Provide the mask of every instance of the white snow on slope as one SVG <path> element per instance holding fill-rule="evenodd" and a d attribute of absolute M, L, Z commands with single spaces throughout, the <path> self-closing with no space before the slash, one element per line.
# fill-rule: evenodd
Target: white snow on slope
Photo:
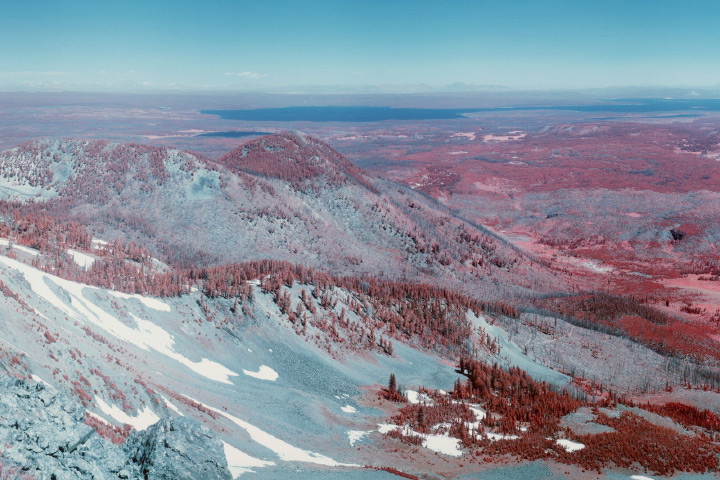
<path fill-rule="evenodd" d="M 423 446 L 424 447 L 436 452 L 442 453 L 449 456 L 459 457 L 463 454 L 460 448 L 460 440 L 450 436 L 446 433 L 441 435 L 436 434 L 424 435 Z"/>
<path fill-rule="evenodd" d="M 106 419 L 99 415 L 91 411 L 87 410 L 85 412 L 87 416 L 91 417 L 111 427 L 114 427 L 114 425 Z"/>
<path fill-rule="evenodd" d="M 267 448 L 275 453 L 284 461 L 293 461 L 330 466 L 360 467 L 361 465 L 341 463 L 321 454 L 301 449 L 290 444 L 226 412 L 202 403 L 184 394 L 185 397 L 222 416 L 233 422 L 248 433 L 252 440 Z"/>
<path fill-rule="evenodd" d="M 572 441 L 567 439 L 556 439 L 556 443 L 564 448 L 568 452 L 574 452 L 585 448 L 585 445 L 581 443 Z"/>
<path fill-rule="evenodd" d="M 20 245 L 15 244 L 13 243 L 12 247 L 18 250 L 33 256 L 37 256 L 39 253 L 37 250 L 33 249 Z M 3 238 L 0 238 L 0 246 L 9 246 L 11 242 L 7 239 Z"/>
<path fill-rule="evenodd" d="M 100 410 L 121 424 L 125 424 L 126 423 L 132 426 L 137 430 L 144 430 L 161 419 L 147 406 L 144 406 L 142 410 L 138 411 L 138 414 L 134 417 L 127 414 L 121 409 L 114 405 L 111 406 L 107 404 L 100 398 L 96 396 L 94 400 Z"/>
<path fill-rule="evenodd" d="M 639 475 L 634 475 L 630 477 L 633 480 L 654 480 L 653 478 L 645 476 Z"/>
<path fill-rule="evenodd" d="M 355 413 L 357 412 L 356 408 L 350 405 L 345 405 L 347 406 L 341 407 L 341 410 L 346 413 Z"/>
<path fill-rule="evenodd" d="M 4 256 L 0 256 L 0 262 L 22 273 L 34 292 L 52 304 L 56 309 L 65 313 L 70 317 L 85 321 L 89 321 L 122 340 L 133 344 L 139 348 L 148 351 L 152 349 L 181 363 L 200 375 L 212 380 L 228 384 L 232 384 L 228 377 L 239 375 L 220 364 L 205 358 L 198 362 L 194 362 L 174 350 L 174 338 L 165 330 L 149 321 L 141 319 L 131 314 L 137 325 L 137 329 L 128 326 L 93 303 L 84 296 L 84 290 L 103 292 L 96 287 L 89 286 L 56 277 Z M 71 297 L 70 306 L 50 289 L 49 283 L 63 289 Z M 156 300 L 136 295 L 130 295 L 126 298 L 139 298 L 147 301 Z M 108 292 L 113 294 L 118 292 Z"/>
<path fill-rule="evenodd" d="M 67 252 L 73 260 L 78 266 L 82 268 L 87 269 L 91 267 L 95 261 L 95 258 L 89 255 L 79 251 L 72 249 L 68 249 Z"/>
<path fill-rule="evenodd" d="M 93 249 L 97 249 L 106 245 L 108 245 L 108 242 L 100 239 L 94 238 L 91 240 L 91 244 Z"/>
<path fill-rule="evenodd" d="M 249 376 L 263 380 L 276 381 L 279 376 L 277 372 L 273 369 L 265 365 L 261 365 L 257 372 L 250 371 L 243 368 L 243 373 L 248 376 Z"/>
<path fill-rule="evenodd" d="M 32 379 L 33 380 L 39 383 L 41 383 L 48 387 L 52 387 L 51 385 L 37 375 L 31 374 L 30 376 Z"/>
<path fill-rule="evenodd" d="M 173 349 L 174 341 L 173 336 L 160 327 L 149 321 L 143 320 L 131 314 L 138 326 L 137 330 L 126 326 L 110 316 L 115 323 L 109 328 L 104 325 L 100 325 L 117 336 L 133 343 L 139 347 L 145 349 L 151 348 L 186 366 L 198 374 L 215 381 L 227 384 L 232 384 L 228 377 L 239 375 L 218 363 L 203 357 L 199 362 L 192 361 Z M 111 331 L 114 327 L 116 332 Z"/>
<path fill-rule="evenodd" d="M 431 398 L 427 395 L 413 390 L 406 390 L 405 394 L 406 394 L 409 403 L 413 404 L 417 404 L 421 403 L 431 405 L 434 403 Z"/>
<path fill-rule="evenodd" d="M 177 406 L 170 402 L 165 396 L 161 395 L 160 395 L 169 409 L 170 409 L 180 416 L 184 416 L 184 415 Z"/>
<path fill-rule="evenodd" d="M 460 447 L 460 440 L 451 436 L 447 433 L 441 434 L 425 434 L 417 432 L 407 426 L 401 427 L 397 425 L 387 424 L 378 424 L 378 432 L 385 434 L 394 430 L 401 430 L 401 434 L 408 436 L 414 435 L 423 438 L 422 446 L 436 452 L 445 454 L 449 456 L 458 457 L 462 455 L 462 451 Z"/>
<path fill-rule="evenodd" d="M 109 290 L 108 289 L 107 293 L 118 298 L 127 299 L 135 299 L 141 302 L 148 308 L 163 312 L 170 312 L 171 308 L 168 304 L 159 300 L 155 298 L 142 296 L 137 294 L 129 294 L 121 292 Z"/>
<path fill-rule="evenodd" d="M 511 434 L 502 434 L 487 432 L 486 434 L 487 438 L 491 440 L 491 441 L 504 440 L 515 440 L 521 438 L 517 435 Z"/>
<path fill-rule="evenodd" d="M 486 418 L 486 412 L 478 407 L 469 407 L 474 414 L 476 419 L 474 422 L 465 422 L 465 427 L 469 430 L 476 431 L 480 429 L 481 422 Z"/>
<path fill-rule="evenodd" d="M 481 422 L 487 415 L 485 411 L 477 407 L 469 407 L 471 411 L 475 414 L 476 418 L 476 421 Z"/>
<path fill-rule="evenodd" d="M 259 468 L 276 465 L 274 462 L 262 460 L 251 456 L 246 453 L 223 441 L 224 451 L 230 472 L 234 479 L 245 473 L 254 473 L 253 468 Z"/>
<path fill-rule="evenodd" d="M 347 433 L 350 446 L 353 446 L 370 432 L 369 431 L 349 430 L 348 429 Z"/>

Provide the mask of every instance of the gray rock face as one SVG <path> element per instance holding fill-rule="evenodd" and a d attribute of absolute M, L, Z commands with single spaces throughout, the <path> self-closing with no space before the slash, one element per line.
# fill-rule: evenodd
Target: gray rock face
<path fill-rule="evenodd" d="M 85 410 L 75 401 L 41 384 L 35 384 L 0 376 L 0 444 L 6 446 L 0 455 L 7 463 L 15 465 L 34 479 L 108 479 L 117 478 L 117 472 L 127 463 L 125 454 L 120 448 L 94 434 L 71 453 L 67 448 L 78 441 L 92 429 L 84 424 Z M 135 477 L 138 471 L 134 468 Z"/>
<path fill-rule="evenodd" d="M 124 446 L 117 446 L 95 434 L 72 450 L 73 446 L 93 429 L 84 423 L 85 409 L 76 401 L 45 386 L 0 376 L 0 460 L 12 467 L 17 467 L 19 473 L 38 480 L 115 479 L 231 479 L 221 442 L 214 437 L 209 429 L 190 419 L 183 418 L 162 420 L 144 432 L 133 432 Z"/>
<path fill-rule="evenodd" d="M 146 479 L 193 480 L 201 478 L 207 480 L 231 480 L 232 476 L 229 471 L 221 442 L 215 438 L 207 427 L 185 417 L 172 419 L 163 419 L 142 432 L 133 432 L 123 446 L 129 457 L 140 469 Z"/>

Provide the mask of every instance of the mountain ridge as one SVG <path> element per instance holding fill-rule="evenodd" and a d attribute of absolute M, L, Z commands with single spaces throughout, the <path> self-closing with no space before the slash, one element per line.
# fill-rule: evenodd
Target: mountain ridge
<path fill-rule="evenodd" d="M 346 159 L 338 152 L 325 143 L 297 132 L 281 132 L 276 134 L 263 136 L 249 141 L 217 159 L 216 162 L 233 170 L 282 179 L 297 187 L 302 187 L 309 183 L 316 187 L 312 180 L 322 176 L 329 185 L 336 185 L 349 181 L 354 181 L 367 188 L 374 193 L 379 193 L 368 179 L 369 175 Z"/>
<path fill-rule="evenodd" d="M 36 208 L 55 209 L 58 216 L 89 226 L 101 236 L 144 245 L 164 261 L 182 265 L 228 263 L 274 258 L 338 273 L 381 275 L 391 278 L 417 278 L 421 281 L 448 281 L 478 293 L 499 292 L 502 285 L 531 287 L 534 282 L 552 282 L 554 277 L 499 238 L 456 217 L 447 208 L 404 185 L 370 177 L 322 142 L 301 135 L 287 133 L 252 140 L 244 158 L 251 162 L 226 165 L 181 150 L 97 141 L 60 141 L 31 143 L 2 153 L 0 193 L 7 199 L 38 200 Z M 303 167 L 301 178 L 286 180 L 292 170 L 281 168 L 288 160 Z M 271 162 L 261 174 L 254 172 L 268 155 Z M 245 147 L 239 146 L 230 157 L 238 157 Z M 524 275 L 513 273 L 518 268 Z"/>

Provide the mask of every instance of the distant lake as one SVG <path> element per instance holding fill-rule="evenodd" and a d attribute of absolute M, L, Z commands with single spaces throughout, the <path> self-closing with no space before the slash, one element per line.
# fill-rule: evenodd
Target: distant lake
<path fill-rule="evenodd" d="M 211 132 L 203 133 L 196 136 L 211 137 L 236 138 L 251 136 L 260 136 L 269 135 L 273 133 L 273 132 L 244 131 L 219 131 L 217 132 Z"/>
<path fill-rule="evenodd" d="M 407 108 L 345 106 L 293 106 L 289 107 L 235 110 L 201 110 L 202 114 L 216 115 L 223 119 L 262 122 L 348 122 L 359 123 L 395 120 L 399 121 L 454 119 L 463 118 L 465 114 L 488 112 L 527 111 L 539 110 L 554 111 L 603 112 L 622 114 L 650 114 L 666 112 L 699 112 L 720 111 L 720 99 L 612 99 L 593 104 L 577 105 L 554 105 L 477 108 L 471 107 L 459 109 Z"/>
<path fill-rule="evenodd" d="M 295 107 L 271 108 L 245 110 L 202 110 L 201 113 L 215 115 L 227 120 L 264 121 L 276 121 L 291 122 L 298 121 L 321 122 L 350 122 L 359 123 L 389 120 L 421 120 L 462 118 L 462 113 L 467 113 L 468 109 L 431 109 L 409 108 L 371 107 L 343 106 L 299 106 Z"/>

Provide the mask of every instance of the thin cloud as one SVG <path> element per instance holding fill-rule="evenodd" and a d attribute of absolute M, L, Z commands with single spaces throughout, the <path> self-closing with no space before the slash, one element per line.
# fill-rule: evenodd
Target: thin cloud
<path fill-rule="evenodd" d="M 246 71 L 244 72 L 237 72 L 239 73 L 231 72 L 225 73 L 225 76 L 235 76 L 243 78 L 247 78 L 254 79 L 266 77 L 267 75 L 263 73 L 254 72 L 250 71 Z"/>

